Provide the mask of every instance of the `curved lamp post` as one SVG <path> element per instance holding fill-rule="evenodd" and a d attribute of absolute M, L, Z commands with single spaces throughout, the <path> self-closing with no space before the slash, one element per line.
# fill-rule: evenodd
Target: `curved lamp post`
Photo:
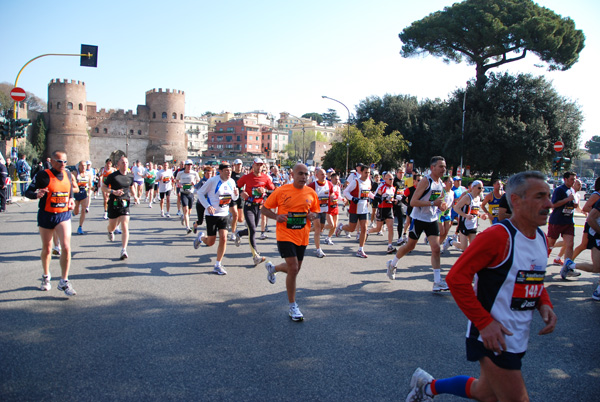
<path fill-rule="evenodd" d="M 348 115 L 347 125 L 348 129 L 347 147 L 346 164 L 346 177 L 348 174 L 348 162 L 349 150 L 350 130 L 350 113 L 348 108 L 345 104 L 338 100 L 323 95 L 322 98 L 331 100 L 336 102 L 340 104 L 346 108 Z"/>

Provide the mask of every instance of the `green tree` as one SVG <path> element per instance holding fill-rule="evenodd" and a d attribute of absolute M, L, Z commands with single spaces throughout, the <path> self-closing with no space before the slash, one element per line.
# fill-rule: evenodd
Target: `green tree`
<path fill-rule="evenodd" d="M 310 112 L 312 113 L 306 113 L 301 116 L 303 118 L 311 119 L 315 121 L 320 125 L 323 121 L 323 117 L 321 114 L 314 112 Z"/>
<path fill-rule="evenodd" d="M 567 70 L 578 61 L 579 54 L 584 47 L 585 37 L 582 31 L 575 29 L 575 22 L 569 18 L 564 18 L 550 10 L 535 3 L 531 0 L 467 0 L 445 8 L 413 23 L 398 35 L 403 43 L 401 54 L 404 58 L 426 53 L 438 57 L 442 57 L 444 61 L 460 63 L 465 58 L 469 64 L 476 66 L 476 87 L 482 90 L 486 80 L 486 72 L 490 69 L 525 58 L 528 52 L 535 54 L 548 65 L 549 70 Z"/>
<path fill-rule="evenodd" d="M 339 116 L 337 114 L 336 110 L 334 109 L 329 108 L 327 112 L 322 114 L 323 122 L 328 126 L 332 126 L 336 123 L 340 122 L 341 120 Z"/>
<path fill-rule="evenodd" d="M 600 154 L 600 136 L 593 136 L 592 138 L 585 143 L 585 147 L 591 155 L 592 154 Z"/>
<path fill-rule="evenodd" d="M 39 156 L 42 156 L 46 150 L 46 133 L 47 131 L 44 120 L 40 114 L 33 125 L 33 127 L 30 141 L 32 145 L 37 151 Z"/>
<path fill-rule="evenodd" d="M 367 138 L 362 131 L 351 125 L 349 134 L 345 129 L 341 141 L 332 143 L 331 149 L 327 152 L 323 161 L 323 167 L 328 168 L 332 167 L 338 171 L 344 172 L 346 167 L 346 157 L 348 151 L 348 170 L 354 169 L 355 164 L 359 162 L 366 164 L 377 163 L 382 158 L 377 150 L 375 143 Z"/>
<path fill-rule="evenodd" d="M 388 171 L 396 168 L 402 164 L 402 157 L 408 150 L 408 143 L 398 131 L 394 131 L 388 135 L 384 135 L 387 124 L 383 122 L 376 123 L 372 118 L 361 124 L 361 128 L 364 135 L 367 140 L 373 143 L 377 152 L 380 157 L 378 164 L 381 171 Z"/>

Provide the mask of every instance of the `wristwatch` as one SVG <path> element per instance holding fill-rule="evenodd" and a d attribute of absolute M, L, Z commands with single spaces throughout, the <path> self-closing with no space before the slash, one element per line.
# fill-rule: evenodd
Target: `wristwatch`
<path fill-rule="evenodd" d="M 430 201 L 430 206 L 434 207 L 432 206 L 434 206 L 434 201 Z"/>

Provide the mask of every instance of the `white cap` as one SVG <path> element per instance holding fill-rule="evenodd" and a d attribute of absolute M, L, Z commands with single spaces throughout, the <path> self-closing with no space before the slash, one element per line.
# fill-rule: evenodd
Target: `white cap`
<path fill-rule="evenodd" d="M 262 159 L 257 157 L 258 158 L 255 158 L 253 162 L 256 164 L 264 164 L 263 160 Z"/>
<path fill-rule="evenodd" d="M 194 164 L 193 161 L 188 159 L 188 160 L 185 161 L 184 165 L 192 165 Z"/>
<path fill-rule="evenodd" d="M 237 164 L 241 164 L 243 163 L 241 159 L 235 159 L 233 163 L 234 165 Z"/>

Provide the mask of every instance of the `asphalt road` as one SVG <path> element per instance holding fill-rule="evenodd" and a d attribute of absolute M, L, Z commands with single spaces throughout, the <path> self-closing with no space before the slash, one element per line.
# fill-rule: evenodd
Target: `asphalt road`
<path fill-rule="evenodd" d="M 298 283 L 298 303 L 306 318 L 301 324 L 289 320 L 283 273 L 274 286 L 268 283 L 263 265 L 253 268 L 247 240 L 238 248 L 231 244 L 223 261 L 229 275 L 212 275 L 215 247 L 196 250 L 177 219 L 160 219 L 157 207 L 133 206 L 128 261 L 119 261 L 120 241 L 109 243 L 100 200 L 94 200 L 83 236 L 72 235 L 73 258 L 70 278 L 78 294 L 70 299 L 56 289 L 60 272 L 57 259 L 52 259 L 52 291 L 38 291 L 41 273 L 39 236 L 36 225 L 36 202 L 11 205 L 7 213 L 0 215 L 0 361 L 0 401 L 152 401 L 185 400 L 216 401 L 394 401 L 406 398 L 410 376 L 418 365 L 439 379 L 460 374 L 479 376 L 478 364 L 465 361 L 464 344 L 466 320 L 449 293 L 433 294 L 429 248 L 422 243 L 400 263 L 396 281 L 389 281 L 385 274 L 385 238 L 371 235 L 366 247 L 368 259 L 354 257 L 357 245 L 354 239 L 338 238 L 333 246 L 322 246 L 328 257 L 316 259 L 310 245 Z M 597 401 L 600 385 L 600 303 L 590 300 L 598 276 L 585 273 L 576 280 L 561 281 L 558 266 L 548 266 L 546 283 L 560 321 L 554 334 L 536 336 L 543 325 L 538 315 L 533 323 L 529 350 L 524 360 L 523 373 L 532 401 Z M 280 261 L 272 234 L 270 239 L 258 242 L 260 252 L 275 262 Z M 450 268 L 460 252 L 453 251 L 441 260 L 444 273 Z M 437 396 L 436 401 L 460 400 L 452 396 Z M 589 250 L 579 260 L 590 260 Z M 577 243 L 582 229 L 577 228 Z"/>

